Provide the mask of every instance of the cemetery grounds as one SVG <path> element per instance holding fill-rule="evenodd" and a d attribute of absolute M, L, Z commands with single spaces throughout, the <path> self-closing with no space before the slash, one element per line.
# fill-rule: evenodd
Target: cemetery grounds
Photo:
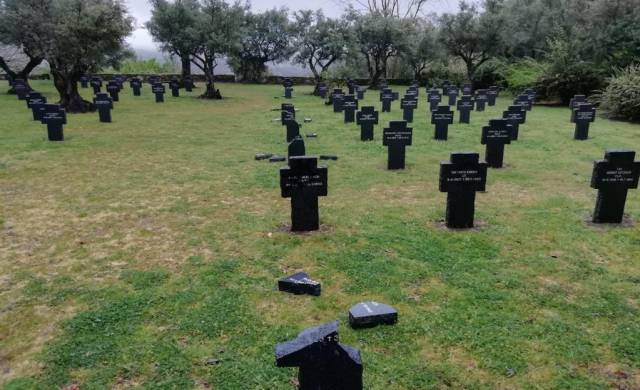
<path fill-rule="evenodd" d="M 505 169 L 489 169 L 487 192 L 476 195 L 476 229 L 454 232 L 442 227 L 447 195 L 438 191 L 439 163 L 460 149 L 485 153 L 480 141 L 481 128 L 490 119 L 499 117 L 512 99 L 505 96 L 483 113 L 472 112 L 470 125 L 459 125 L 457 113 L 446 142 L 434 141 L 423 87 L 415 115 L 413 145 L 407 148 L 407 170 L 386 171 L 387 150 L 381 144 L 382 127 L 403 115 L 396 100 L 390 113 L 382 113 L 372 142 L 360 142 L 358 125 L 346 123 L 306 87 L 295 85 L 294 100 L 303 134 L 317 132 L 318 139 L 305 139 L 308 155 L 337 154 L 339 161 L 322 162 L 329 166 L 329 196 L 320 198 L 321 231 L 308 234 L 289 234 L 290 200 L 280 197 L 278 164 L 254 160 L 255 153 L 268 152 L 286 155 L 285 131 L 270 110 L 284 102 L 281 86 L 219 85 L 226 100 L 206 101 L 195 98 L 203 87 L 156 105 L 147 83 L 140 98 L 133 98 L 129 87 L 122 90 L 110 124 L 99 124 L 97 113 L 69 115 L 63 143 L 47 143 L 45 126 L 31 120 L 31 112 L 13 96 L 0 96 L 0 389 L 53 389 L 78 384 L 81 389 L 117 388 L 292 389 L 297 370 L 274 367 L 274 344 L 291 339 L 306 328 L 339 318 L 341 342 L 361 349 L 366 389 L 488 388 L 519 389 L 640 389 L 640 191 L 630 190 L 626 207 L 627 219 L 622 226 L 595 226 L 589 222 L 597 193 L 589 187 L 593 161 L 602 158 L 607 147 L 640 150 L 640 125 L 596 119 L 588 141 L 574 141 L 569 109 L 536 106 L 520 129 L 520 139 L 505 147 Z M 347 309 L 363 299 L 391 303 L 399 312 L 399 324 L 355 331 L 348 327 Z M 276 291 L 276 279 L 303 270 L 322 283 L 322 297 L 296 296 Z M 57 96 L 50 82 L 32 82 L 54 102 Z M 380 106 L 377 92 L 369 91 L 363 104 Z"/>

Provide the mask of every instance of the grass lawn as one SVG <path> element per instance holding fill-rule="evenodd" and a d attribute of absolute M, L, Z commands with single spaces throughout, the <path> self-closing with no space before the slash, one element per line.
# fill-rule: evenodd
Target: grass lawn
<path fill-rule="evenodd" d="M 589 187 L 593 161 L 602 158 L 607 147 L 640 150 L 640 126 L 597 118 L 588 141 L 574 141 L 567 108 L 535 107 L 520 130 L 520 140 L 505 148 L 505 169 L 489 171 L 487 191 L 476 196 L 478 229 L 460 232 L 442 228 L 447 194 L 438 193 L 439 162 L 458 150 L 485 151 L 480 142 L 481 127 L 510 103 L 506 97 L 483 113 L 473 113 L 471 125 L 451 125 L 447 142 L 432 141 L 433 126 L 428 123 L 424 88 L 414 126 L 414 143 L 407 151 L 407 170 L 399 172 L 386 171 L 387 150 L 381 144 L 382 125 L 375 129 L 376 142 L 359 142 L 359 128 L 347 124 L 306 87 L 296 87 L 298 115 L 314 119 L 302 127 L 302 133 L 318 132 L 318 139 L 306 139 L 307 154 L 338 154 L 339 161 L 329 161 L 329 196 L 320 199 L 321 231 L 310 234 L 289 234 L 289 199 L 280 198 L 278 164 L 254 161 L 255 152 L 286 153 L 285 132 L 270 109 L 282 103 L 282 86 L 221 85 L 224 101 L 200 101 L 194 93 L 156 105 L 147 84 L 141 98 L 132 98 L 130 88 L 123 90 L 111 124 L 99 124 L 97 114 L 69 115 L 63 143 L 47 143 L 45 126 L 31 120 L 31 112 L 13 96 L 0 95 L 0 389 L 53 389 L 77 383 L 84 389 L 147 387 L 155 389 L 292 389 L 297 370 L 274 367 L 274 344 L 293 338 L 302 329 L 339 318 L 342 342 L 362 350 L 365 389 L 491 388 L 546 389 L 640 389 L 640 191 L 630 191 L 625 209 L 631 222 L 621 226 L 595 226 L 589 223 L 597 192 Z M 398 325 L 355 331 L 348 328 L 347 309 L 361 300 L 376 300 L 393 305 L 400 313 Z M 322 297 L 294 296 L 276 291 L 276 279 L 302 269 L 323 284 Z M 391 114 L 381 114 L 381 125 L 402 117 L 397 101 Z M 56 95 L 48 82 L 33 83 L 53 101 Z M 367 93 L 366 102 L 379 106 L 376 93 Z"/>

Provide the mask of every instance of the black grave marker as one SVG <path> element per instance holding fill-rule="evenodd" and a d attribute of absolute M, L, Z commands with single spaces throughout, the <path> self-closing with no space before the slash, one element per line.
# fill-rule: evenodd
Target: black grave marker
<path fill-rule="evenodd" d="M 283 103 L 281 106 L 281 121 L 282 125 L 285 125 L 287 121 L 296 119 L 296 115 L 295 108 L 292 104 L 288 103 Z"/>
<path fill-rule="evenodd" d="M 161 83 L 157 83 L 152 85 L 152 93 L 154 93 L 156 103 L 163 103 L 164 101 L 164 95 L 166 91 L 165 86 Z"/>
<path fill-rule="evenodd" d="M 512 126 L 512 140 L 518 140 L 519 134 L 519 128 L 520 124 L 524 124 L 526 119 L 526 110 L 523 106 L 519 105 L 510 105 L 507 110 L 503 112 L 503 119 L 507 119 Z"/>
<path fill-rule="evenodd" d="M 574 108 L 572 112 L 573 114 L 571 120 L 572 123 L 576 123 L 575 124 L 574 140 L 588 140 L 590 122 L 591 123 L 595 121 L 596 114 L 596 110 L 592 104 L 588 103 L 578 104 L 577 108 Z"/>
<path fill-rule="evenodd" d="M 379 118 L 379 114 L 373 106 L 365 106 L 367 107 L 362 107 L 361 111 L 357 113 L 356 118 L 357 124 L 361 126 L 361 140 L 364 141 L 373 140 L 374 136 L 374 126 L 378 124 Z"/>
<path fill-rule="evenodd" d="M 355 120 L 355 113 L 358 108 L 358 102 L 355 97 L 355 96 L 351 94 L 344 96 L 342 104 L 344 113 L 344 123 L 353 123 Z"/>
<path fill-rule="evenodd" d="M 353 306 L 349 310 L 349 321 L 350 325 L 353 329 L 372 327 L 382 324 L 392 325 L 398 322 L 398 312 L 392 307 L 383 303 L 380 303 L 373 301 L 359 303 Z"/>
<path fill-rule="evenodd" d="M 628 190 L 637 188 L 640 175 L 640 161 L 634 161 L 635 157 L 635 151 L 627 150 L 606 150 L 604 160 L 595 161 L 593 171 L 591 183 L 591 187 L 598 190 L 597 200 L 593 217 L 593 223 L 621 223 L 623 219 L 625 205 Z"/>
<path fill-rule="evenodd" d="M 327 168 L 322 166 L 317 165 L 317 157 L 303 156 L 289 158 L 289 165 L 280 169 L 280 177 L 281 195 L 285 198 L 291 198 L 291 209 L 292 231 L 297 232 L 319 230 L 318 197 L 328 195 L 328 177 Z"/>
<path fill-rule="evenodd" d="M 300 272 L 293 275 L 278 280 L 278 290 L 298 295 L 308 294 L 306 295 L 321 296 L 321 284 L 318 282 L 309 278 L 309 275 L 303 272 Z"/>
<path fill-rule="evenodd" d="M 143 84 L 141 79 L 136 77 L 135 77 L 130 80 L 130 87 L 132 88 L 133 92 L 133 96 L 137 96 L 135 97 L 141 96 L 141 92 L 142 86 Z"/>
<path fill-rule="evenodd" d="M 403 119 L 409 123 L 413 123 L 414 114 L 414 110 L 418 107 L 418 103 L 417 96 L 413 95 L 409 95 L 404 97 L 401 101 L 401 107 L 403 111 Z"/>
<path fill-rule="evenodd" d="M 41 109 L 40 117 L 41 123 L 47 125 L 48 135 L 49 141 L 64 141 L 63 125 L 67 123 L 65 110 L 61 108 L 61 106 L 57 104 L 44 104 Z"/>
<path fill-rule="evenodd" d="M 489 92 L 485 89 L 480 89 L 476 91 L 475 96 L 476 111 L 481 112 L 485 111 L 485 107 L 487 102 L 488 102 L 488 96 L 487 92 Z"/>
<path fill-rule="evenodd" d="M 100 93 L 102 85 L 102 80 L 100 77 L 94 76 L 95 77 L 91 77 L 90 84 L 93 89 L 93 91 L 94 95 L 98 93 Z"/>
<path fill-rule="evenodd" d="M 306 154 L 306 150 L 304 141 L 302 137 L 298 136 L 293 139 L 288 145 L 288 158 L 290 159 L 293 157 L 301 156 L 305 156 Z"/>
<path fill-rule="evenodd" d="M 334 89 L 334 90 L 331 97 L 333 105 L 333 109 L 334 113 L 338 113 L 343 111 L 343 102 L 345 94 L 343 93 L 342 89 Z"/>
<path fill-rule="evenodd" d="M 179 97 L 180 95 L 180 82 L 178 79 L 174 78 L 170 80 L 169 84 L 169 88 L 170 88 L 172 93 L 172 97 Z"/>
<path fill-rule="evenodd" d="M 362 376 L 363 368 L 359 350 L 339 343 L 338 331 L 339 321 L 334 321 L 317 327 L 307 329 L 300 333 L 296 339 L 276 345 L 275 349 L 276 363 L 277 367 L 299 367 L 298 380 L 298 390 L 363 390 Z"/>
<path fill-rule="evenodd" d="M 41 119 L 41 111 L 43 107 L 47 102 L 47 98 L 38 92 L 32 91 L 27 96 L 27 107 L 31 109 L 32 111 L 33 120 L 38 121 Z"/>
<path fill-rule="evenodd" d="M 464 84 L 462 87 L 462 94 L 465 95 L 472 95 L 473 93 L 473 88 L 471 84 Z"/>
<path fill-rule="evenodd" d="M 485 159 L 489 166 L 493 168 L 500 168 L 503 166 L 504 148 L 504 144 L 510 144 L 512 139 L 512 134 L 513 128 L 507 119 L 494 119 L 489 121 L 489 125 L 482 128 L 482 134 L 481 143 L 486 146 L 486 150 Z"/>
<path fill-rule="evenodd" d="M 449 86 L 446 93 L 448 97 L 448 105 L 454 107 L 452 106 L 456 106 L 457 98 L 459 94 L 459 90 L 457 86 L 450 85 L 452 86 Z"/>
<path fill-rule="evenodd" d="M 514 104 L 517 105 L 521 105 L 525 107 L 527 111 L 531 111 L 533 106 L 533 102 L 531 100 L 529 95 L 525 94 L 521 94 L 514 100 Z"/>
<path fill-rule="evenodd" d="M 383 146 L 388 146 L 388 169 L 390 170 L 405 169 L 405 154 L 406 146 L 410 146 L 412 143 L 412 128 L 407 128 L 407 121 L 391 121 L 389 127 L 383 130 Z"/>
<path fill-rule="evenodd" d="M 471 111 L 474 111 L 475 103 L 471 95 L 464 95 L 457 101 L 457 109 L 459 112 L 459 123 L 470 123 L 470 119 Z"/>
<path fill-rule="evenodd" d="M 17 79 L 13 80 L 12 85 L 13 89 L 17 96 L 19 100 L 26 100 L 27 96 L 30 91 L 30 89 L 25 80 L 21 79 Z"/>
<path fill-rule="evenodd" d="M 442 100 L 442 96 L 441 96 L 439 91 L 437 90 L 430 90 L 428 94 L 428 98 L 430 109 L 430 111 L 433 111 L 437 109 L 440 104 Z"/>
<path fill-rule="evenodd" d="M 488 106 L 492 106 L 491 107 L 496 105 L 496 101 L 499 94 L 499 88 L 496 86 L 492 86 L 486 91 L 487 97 L 487 102 Z"/>
<path fill-rule="evenodd" d="M 474 227 L 475 199 L 476 192 L 481 191 L 485 191 L 487 172 L 487 163 L 483 161 L 479 161 L 479 154 L 471 152 L 457 152 L 451 154 L 450 161 L 441 162 L 440 169 L 440 178 L 439 191 L 447 193 L 446 226 L 453 229 L 463 229 Z"/>
<path fill-rule="evenodd" d="M 397 92 L 393 92 L 390 88 L 386 88 L 381 91 L 380 98 L 381 103 L 382 101 L 382 112 L 391 112 L 391 105 L 393 101 L 398 100 L 399 97 Z"/>
<path fill-rule="evenodd" d="M 434 140 L 448 140 L 448 126 L 453 123 L 454 117 L 454 113 L 448 105 L 442 105 L 432 112 L 431 123 L 435 125 Z"/>
<path fill-rule="evenodd" d="M 295 138 L 300 136 L 300 129 L 301 125 L 294 119 L 290 120 L 285 121 L 286 130 L 286 139 L 287 143 L 288 143 L 292 142 Z"/>
<path fill-rule="evenodd" d="M 107 83 L 106 89 L 113 101 L 114 102 L 118 102 L 119 100 L 119 93 L 121 89 L 120 83 L 116 80 L 112 80 Z"/>
<path fill-rule="evenodd" d="M 110 123 L 112 120 L 111 115 L 111 111 L 113 108 L 113 100 L 108 94 L 104 93 L 100 93 L 95 95 L 93 101 L 97 108 L 98 109 L 100 122 L 105 123 Z"/>

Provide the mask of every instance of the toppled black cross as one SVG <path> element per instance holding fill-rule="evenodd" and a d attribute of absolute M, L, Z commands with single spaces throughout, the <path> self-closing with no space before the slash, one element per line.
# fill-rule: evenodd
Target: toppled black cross
<path fill-rule="evenodd" d="M 448 140 L 448 126 L 453 123 L 454 117 L 454 113 L 448 105 L 442 105 L 436 108 L 432 113 L 431 119 L 431 123 L 435 125 L 434 140 Z"/>
<path fill-rule="evenodd" d="M 97 93 L 94 98 L 93 101 L 97 108 L 98 109 L 100 122 L 105 123 L 110 123 L 112 120 L 111 115 L 111 111 L 113 108 L 113 100 L 108 94 L 104 93 Z"/>
<path fill-rule="evenodd" d="M 143 81 L 139 78 L 135 77 L 130 80 L 130 87 L 131 87 L 133 91 L 133 95 L 137 97 L 137 96 L 141 96 L 142 82 Z"/>
<path fill-rule="evenodd" d="M 155 95 L 155 99 L 156 103 L 163 103 L 164 101 L 164 95 L 166 91 L 165 86 L 161 83 L 156 83 L 152 85 L 152 91 Z"/>
<path fill-rule="evenodd" d="M 475 104 L 472 95 L 464 95 L 457 101 L 457 109 L 460 113 L 459 118 L 459 123 L 470 123 L 470 113 L 474 110 Z"/>
<path fill-rule="evenodd" d="M 115 80 L 112 80 L 107 83 L 106 89 L 109 94 L 114 102 L 118 102 L 119 100 L 119 93 L 121 89 L 121 86 L 119 82 Z"/>
<path fill-rule="evenodd" d="M 476 111 L 481 112 L 485 111 L 485 107 L 487 102 L 489 98 L 487 92 L 489 92 L 485 89 L 480 89 L 475 92 L 475 95 Z"/>
<path fill-rule="evenodd" d="M 44 104 L 41 109 L 40 117 L 41 123 L 47 125 L 48 135 L 49 141 L 64 141 L 63 125 L 67 123 L 65 110 L 61 108 L 61 106 L 57 104 Z"/>
<path fill-rule="evenodd" d="M 291 198 L 291 209 L 292 231 L 311 231 L 319 229 L 318 197 L 323 196 L 327 196 L 328 190 L 328 172 L 326 167 L 316 165 L 318 161 L 316 157 L 303 156 L 289 158 L 289 165 L 280 169 L 280 181 L 282 198 Z"/>
<path fill-rule="evenodd" d="M 298 381 L 299 385 L 298 390 L 363 390 L 362 376 L 363 368 L 359 350 L 339 343 L 338 329 L 339 321 L 334 321 L 320 326 L 307 329 L 300 333 L 296 339 L 276 345 L 275 349 L 276 365 L 280 367 L 299 367 Z"/>
<path fill-rule="evenodd" d="M 344 96 L 342 104 L 344 113 L 344 123 L 353 123 L 355 120 L 355 113 L 358 108 L 358 102 L 355 96 L 351 94 Z"/>
<path fill-rule="evenodd" d="M 406 146 L 410 146 L 412 143 L 412 128 L 407 128 L 407 121 L 391 121 L 389 127 L 383 130 L 383 146 L 388 146 L 388 169 L 390 170 L 405 169 L 405 154 Z"/>
<path fill-rule="evenodd" d="M 451 154 L 450 162 L 445 161 L 440 164 L 440 178 L 439 191 L 447 193 L 446 226 L 450 228 L 457 229 L 471 228 L 474 226 L 475 198 L 476 192 L 481 191 L 485 191 L 487 172 L 487 163 L 483 161 L 479 161 L 479 154 L 472 152 L 456 152 Z"/>
<path fill-rule="evenodd" d="M 510 144 L 512 139 L 512 134 L 513 128 L 507 119 L 494 119 L 489 121 L 489 125 L 482 128 L 482 134 L 481 143 L 486 146 L 486 150 L 485 159 L 489 166 L 493 168 L 500 168 L 503 166 L 504 148 L 504 144 Z"/>
<path fill-rule="evenodd" d="M 503 119 L 507 119 L 512 126 L 512 140 L 518 140 L 519 134 L 519 125 L 525 123 L 526 119 L 526 110 L 523 106 L 519 105 L 510 105 L 507 110 L 503 112 Z"/>
<path fill-rule="evenodd" d="M 595 121 L 596 114 L 596 110 L 591 103 L 587 103 L 577 104 L 577 107 L 572 110 L 571 122 L 575 124 L 574 140 L 588 140 L 590 122 L 591 123 Z"/>
<path fill-rule="evenodd" d="M 597 199 L 593 219 L 593 223 L 622 223 L 626 199 L 628 190 L 637 188 L 640 175 L 640 161 L 634 161 L 635 157 L 635 151 L 627 150 L 606 150 L 604 160 L 595 161 L 593 171 L 591 183 L 591 187 L 598 190 Z"/>
<path fill-rule="evenodd" d="M 414 116 L 414 111 L 418 106 L 418 101 L 416 95 L 404 95 L 406 96 L 401 100 L 401 108 L 403 111 L 403 120 L 407 121 L 412 124 Z"/>
<path fill-rule="evenodd" d="M 379 120 L 379 114 L 373 106 L 366 106 L 361 109 L 356 115 L 356 119 L 357 123 L 361 128 L 361 140 L 364 141 L 373 140 L 374 136 L 374 126 L 378 124 Z"/>
<path fill-rule="evenodd" d="M 41 119 L 41 111 L 43 107 L 47 102 L 47 98 L 38 92 L 32 91 L 27 96 L 26 103 L 27 101 L 27 107 L 31 109 L 32 111 L 33 120 L 38 121 Z"/>

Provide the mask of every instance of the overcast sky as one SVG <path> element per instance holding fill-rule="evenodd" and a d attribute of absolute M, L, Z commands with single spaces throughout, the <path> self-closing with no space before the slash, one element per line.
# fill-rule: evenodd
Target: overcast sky
<path fill-rule="evenodd" d="M 305 9 L 323 9 L 326 15 L 331 16 L 337 16 L 341 14 L 349 0 L 249 0 L 252 6 L 252 10 L 261 11 L 276 7 L 287 7 L 292 10 Z M 129 42 L 134 49 L 140 49 L 151 50 L 157 48 L 148 33 L 144 28 L 144 24 L 150 17 L 150 8 L 148 0 L 125 0 L 128 6 L 130 13 L 137 20 L 136 25 L 137 29 L 129 39 Z M 430 0 L 426 10 L 427 13 L 435 12 L 439 13 L 455 11 L 457 8 L 458 0 Z"/>

